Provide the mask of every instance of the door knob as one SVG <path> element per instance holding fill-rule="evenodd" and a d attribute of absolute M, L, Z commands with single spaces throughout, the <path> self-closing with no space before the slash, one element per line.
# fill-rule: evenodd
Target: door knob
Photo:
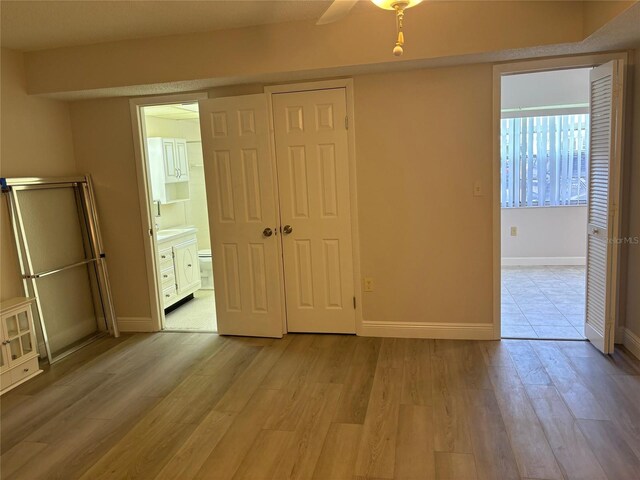
<path fill-rule="evenodd" d="M 293 229 L 292 228 L 290 225 L 285 225 L 283 228 L 283 233 L 289 235 L 287 234 L 291 234 Z"/>
<path fill-rule="evenodd" d="M 273 233 L 272 229 L 270 228 L 265 228 L 262 233 L 263 233 L 263 236 L 268 237 L 270 237 Z"/>

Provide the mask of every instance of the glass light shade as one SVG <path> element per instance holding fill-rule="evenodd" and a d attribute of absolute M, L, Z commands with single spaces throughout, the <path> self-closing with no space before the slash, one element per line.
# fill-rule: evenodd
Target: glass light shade
<path fill-rule="evenodd" d="M 404 10 L 410 8 L 422 2 L 422 0 L 371 0 L 375 5 L 383 9 L 390 10 L 395 10 L 395 5 L 399 4 L 404 6 Z"/>

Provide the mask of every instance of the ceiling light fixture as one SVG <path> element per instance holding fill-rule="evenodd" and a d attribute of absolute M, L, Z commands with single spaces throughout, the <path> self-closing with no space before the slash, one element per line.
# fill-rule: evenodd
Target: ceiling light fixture
<path fill-rule="evenodd" d="M 386 10 L 395 10 L 396 14 L 397 32 L 398 34 L 396 44 L 393 50 L 393 54 L 400 57 L 403 53 L 404 40 L 403 27 L 404 11 L 422 2 L 422 0 L 370 0 L 377 6 Z"/>

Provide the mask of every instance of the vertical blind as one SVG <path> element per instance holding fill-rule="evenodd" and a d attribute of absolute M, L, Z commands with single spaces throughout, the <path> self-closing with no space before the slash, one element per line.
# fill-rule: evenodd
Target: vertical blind
<path fill-rule="evenodd" d="M 505 118 L 501 120 L 501 207 L 587 205 L 587 193 L 589 134 L 589 114 L 584 114 L 561 115 L 514 118 Z"/>

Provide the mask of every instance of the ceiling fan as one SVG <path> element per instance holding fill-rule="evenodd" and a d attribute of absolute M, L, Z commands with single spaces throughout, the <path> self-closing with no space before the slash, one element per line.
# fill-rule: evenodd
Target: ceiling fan
<path fill-rule="evenodd" d="M 396 11 L 397 39 L 393 52 L 394 56 L 401 56 L 403 52 L 404 41 L 403 28 L 404 11 L 422 2 L 422 0 L 370 0 L 377 6 L 386 10 L 392 10 Z M 347 15 L 359 0 L 334 0 L 328 8 L 315 24 L 322 25 L 334 22 L 339 20 Z"/>

